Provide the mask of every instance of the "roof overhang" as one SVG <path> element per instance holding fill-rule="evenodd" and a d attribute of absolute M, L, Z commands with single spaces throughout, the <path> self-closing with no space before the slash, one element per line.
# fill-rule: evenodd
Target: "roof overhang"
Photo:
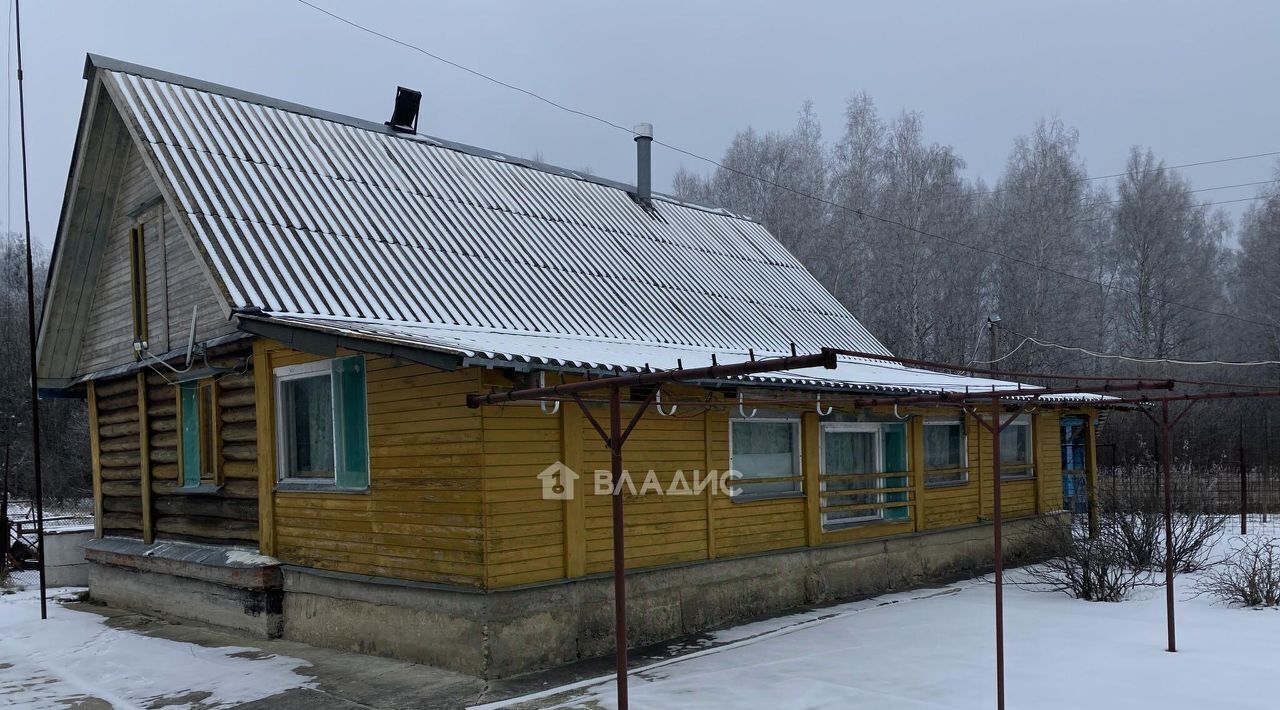
<path fill-rule="evenodd" d="M 254 311 L 236 313 L 239 330 L 275 340 L 298 350 L 324 356 L 334 356 L 340 349 L 385 355 L 448 370 L 471 366 L 527 371 L 534 370 L 601 375 L 691 368 L 784 355 L 789 353 L 745 352 L 719 352 L 689 346 L 634 342 L 429 324 L 341 319 L 324 316 Z M 894 396 L 1006 392 L 1012 395 L 1033 396 L 1038 387 L 1007 381 L 951 374 L 865 359 L 842 357 L 836 370 L 782 371 L 717 380 L 697 381 L 700 385 L 727 387 L 746 385 L 782 389 L 870 394 Z M 1054 402 L 1082 404 L 1095 401 L 1100 395 L 1080 394 L 1077 402 L 1069 396 L 1053 395 Z"/>
<path fill-rule="evenodd" d="M 293 320 L 288 321 L 244 314 L 237 314 L 238 327 L 244 332 L 272 339 L 300 351 L 328 357 L 336 355 L 339 348 L 354 351 L 388 356 L 419 363 L 443 370 L 454 370 L 464 365 L 465 353 L 441 348 L 430 348 L 422 344 L 398 340 L 392 337 L 349 333 L 317 323 L 310 323 Z"/>

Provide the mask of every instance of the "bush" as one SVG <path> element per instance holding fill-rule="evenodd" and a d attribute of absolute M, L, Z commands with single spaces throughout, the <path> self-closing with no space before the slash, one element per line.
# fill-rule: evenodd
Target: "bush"
<path fill-rule="evenodd" d="M 1120 528 L 1114 525 L 1104 525 L 1098 537 L 1090 538 L 1087 525 L 1066 523 L 1054 518 L 1044 518 L 1034 524 L 1024 544 L 1027 552 L 1045 560 L 1024 570 L 1024 578 L 1016 583 L 1041 591 L 1062 592 L 1078 599 L 1103 602 L 1118 602 L 1127 599 L 1135 588 L 1149 584 L 1151 577 L 1149 570 L 1129 564 L 1128 553 Z"/>
<path fill-rule="evenodd" d="M 1270 537 L 1238 537 L 1231 542 L 1232 550 L 1225 557 L 1206 569 L 1196 584 L 1196 593 L 1211 596 L 1223 602 L 1251 607 L 1280 606 L 1280 538 Z"/>
<path fill-rule="evenodd" d="M 1154 468 L 1134 467 L 1117 474 L 1123 476 L 1123 483 L 1100 489 L 1102 525 L 1123 549 L 1126 560 L 1132 567 L 1163 571 L 1166 563 L 1163 491 L 1158 470 Z M 1173 472 L 1173 513 L 1172 526 L 1174 571 L 1179 573 L 1196 572 L 1204 567 L 1215 543 L 1220 539 L 1228 519 L 1218 511 L 1211 478 L 1197 475 L 1187 467 L 1177 467 Z"/>

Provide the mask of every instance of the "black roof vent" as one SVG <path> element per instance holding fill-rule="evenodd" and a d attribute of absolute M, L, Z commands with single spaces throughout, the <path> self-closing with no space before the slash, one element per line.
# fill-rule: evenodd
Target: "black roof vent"
<path fill-rule="evenodd" d="M 403 87 L 398 87 L 392 117 L 386 124 L 396 131 L 405 133 L 416 134 L 419 110 L 422 95 L 421 92 Z"/>

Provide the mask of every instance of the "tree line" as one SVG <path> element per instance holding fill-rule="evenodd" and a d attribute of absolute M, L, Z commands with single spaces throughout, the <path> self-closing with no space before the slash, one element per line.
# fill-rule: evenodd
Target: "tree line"
<path fill-rule="evenodd" d="M 34 489 L 31 437 L 26 282 L 26 259 L 24 241 L 20 233 L 0 233 L 0 332 L 5 336 L 0 339 L 0 490 L 5 486 L 5 457 L 7 452 L 8 484 L 11 498 L 27 499 Z M 53 399 L 40 401 L 44 493 L 47 500 L 64 501 L 82 499 L 90 494 L 90 477 L 87 411 L 81 400 Z M 34 255 L 34 279 L 38 314 L 48 268 L 48 254 L 41 251 Z"/>
<path fill-rule="evenodd" d="M 1202 360 L 1280 360 L 1280 193 L 1273 183 L 1237 222 L 1199 197 L 1190 181 L 1148 149 L 1134 146 L 1125 158 L 1124 172 L 1111 183 L 1092 178 L 1079 151 L 1079 133 L 1059 120 L 1044 119 L 1014 140 L 1002 173 L 993 184 L 965 177 L 966 163 L 953 147 L 926 140 L 922 115 L 911 111 L 884 117 L 867 94 L 848 99 L 838 137 L 827 139 L 811 102 L 803 105 L 791 130 L 761 132 L 749 127 L 734 135 L 715 169 L 707 174 L 680 168 L 672 190 L 680 198 L 724 207 L 758 218 L 896 355 L 970 366 L 990 359 L 985 324 L 991 314 L 1001 317 L 998 369 L 1069 374 L 1175 377 L 1256 384 L 1277 383 L 1280 368 L 1148 364 L 1037 345 L 1025 338 L 1136 358 Z M 1202 406 L 1181 440 L 1194 456 L 1226 450 L 1213 442 L 1229 435 L 1234 451 L 1237 437 L 1222 420 L 1226 413 L 1247 410 L 1254 430 L 1258 415 L 1280 407 L 1255 399 L 1244 406 Z M 1123 416 L 1112 432 L 1144 434 L 1146 425 Z M 1251 433 L 1249 445 L 1260 448 L 1259 438 L 1270 438 L 1270 427 Z"/>
<path fill-rule="evenodd" d="M 926 140 L 922 115 L 910 111 L 886 118 L 865 93 L 848 99 L 839 136 L 828 141 L 811 103 L 804 103 L 791 130 L 762 132 L 744 127 L 727 145 L 719 167 L 708 175 L 681 168 L 672 183 L 679 198 L 725 207 L 759 219 L 896 355 L 968 366 L 987 360 L 986 318 L 1001 316 L 1000 369 L 1059 373 L 1191 378 L 1280 387 L 1280 367 L 1195 367 L 1143 364 L 1033 345 L 1023 337 L 1139 358 L 1210 360 L 1280 360 L 1280 187 L 1267 187 L 1237 223 L 1198 197 L 1192 184 L 1148 149 L 1133 147 L 1113 185 L 1092 179 L 1079 152 L 1079 134 L 1060 120 L 1040 120 L 1029 133 L 1014 140 L 1003 172 L 994 184 L 965 177 L 966 163 L 953 147 Z M 31 491 L 24 250 L 20 234 L 0 234 L 0 347 L 0 446 L 9 445 L 12 488 L 19 496 Z M 1249 462 L 1280 460 L 1280 401 L 1245 401 L 1200 405 L 1180 431 L 1182 457 L 1216 463 L 1236 458 L 1242 442 Z M 41 402 L 46 490 L 54 497 L 83 496 L 88 486 L 87 416 L 82 401 L 46 400 Z M 1130 415 L 1107 427 L 1115 458 L 1151 453 L 1154 444 L 1145 421 Z M 36 298 L 42 296 L 49 254 L 36 254 Z"/>

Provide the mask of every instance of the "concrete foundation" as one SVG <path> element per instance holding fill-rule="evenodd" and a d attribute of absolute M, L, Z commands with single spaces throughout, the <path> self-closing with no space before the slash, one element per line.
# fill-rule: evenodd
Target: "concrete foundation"
<path fill-rule="evenodd" d="M 612 579 L 607 575 L 487 592 L 283 566 L 284 637 L 317 645 L 415 661 L 488 678 L 499 678 L 609 654 L 613 649 Z M 797 608 L 909 588 L 988 568 L 993 564 L 991 526 L 983 524 L 823 547 L 797 549 L 628 572 L 628 625 L 631 644 L 641 646 L 751 618 Z M 1032 519 L 1006 521 L 1005 548 L 1008 560 L 1018 559 Z"/>
<path fill-rule="evenodd" d="M 166 617 L 192 620 L 240 630 L 264 638 L 279 637 L 282 630 L 282 599 L 280 567 L 277 561 L 245 550 L 216 546 L 166 542 L 147 545 L 138 540 L 122 538 L 105 538 L 85 543 L 85 557 L 88 562 L 88 581 L 91 597 L 110 606 Z"/>

